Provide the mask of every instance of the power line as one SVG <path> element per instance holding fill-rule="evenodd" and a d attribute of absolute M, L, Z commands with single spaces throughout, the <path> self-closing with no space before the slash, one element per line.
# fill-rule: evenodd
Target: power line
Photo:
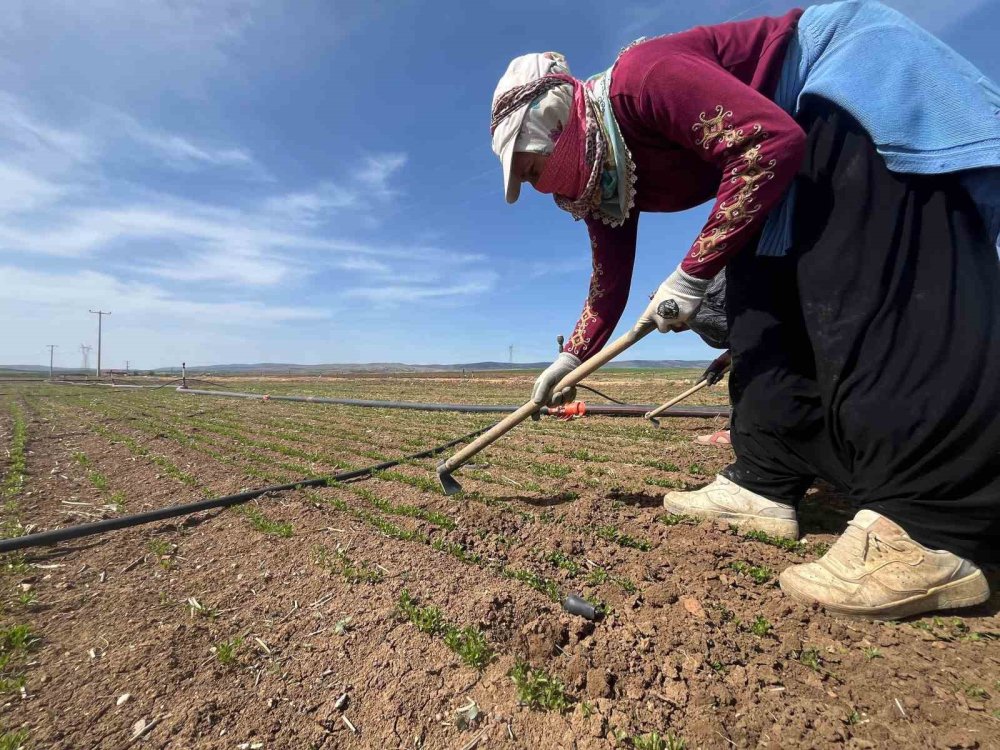
<path fill-rule="evenodd" d="M 97 314 L 99 319 L 97 357 L 97 377 L 100 378 L 101 370 L 101 358 L 102 336 L 102 324 L 103 316 L 107 315 L 110 316 L 111 312 L 88 310 L 92 314 Z"/>
<path fill-rule="evenodd" d="M 79 348 L 82 354 L 82 368 L 85 370 L 89 369 L 89 353 L 93 347 L 89 345 L 81 344 Z"/>

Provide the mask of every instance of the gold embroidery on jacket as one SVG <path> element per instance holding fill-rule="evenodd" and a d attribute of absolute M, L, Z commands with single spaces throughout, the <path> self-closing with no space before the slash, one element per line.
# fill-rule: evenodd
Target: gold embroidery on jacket
<path fill-rule="evenodd" d="M 720 202 L 713 217 L 719 224 L 702 232 L 694 242 L 692 257 L 698 261 L 723 250 L 727 247 L 726 239 L 735 231 L 751 221 L 762 208 L 755 200 L 755 194 L 762 183 L 774 177 L 775 158 L 763 164 L 761 149 L 768 136 L 760 124 L 754 124 L 748 136 L 743 128 L 733 128 L 731 122 L 732 112 L 720 105 L 716 107 L 716 115 L 709 118 L 704 111 L 699 116 L 699 121 L 692 126 L 692 130 L 701 134 L 694 142 L 707 150 L 717 141 L 722 141 L 725 149 L 747 144 L 730 173 L 729 183 L 739 185 L 737 192 L 727 201 Z"/>
<path fill-rule="evenodd" d="M 564 347 L 565 351 L 579 356 L 591 342 L 592 337 L 587 336 L 587 327 L 599 316 L 593 311 L 592 303 L 604 297 L 607 291 L 601 287 L 600 280 L 604 273 L 602 265 L 594 261 L 587 300 L 580 318 L 570 338 L 568 345 Z M 596 250 L 596 241 L 592 237 L 591 241 L 592 251 Z"/>

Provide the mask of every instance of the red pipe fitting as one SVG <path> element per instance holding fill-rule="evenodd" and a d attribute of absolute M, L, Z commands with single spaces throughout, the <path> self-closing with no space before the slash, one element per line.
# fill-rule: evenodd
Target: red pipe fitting
<path fill-rule="evenodd" d="M 585 416 L 587 411 L 585 402 L 579 401 L 574 402 L 556 407 L 550 407 L 547 415 L 556 417 L 562 420 L 570 420 L 574 418 Z"/>

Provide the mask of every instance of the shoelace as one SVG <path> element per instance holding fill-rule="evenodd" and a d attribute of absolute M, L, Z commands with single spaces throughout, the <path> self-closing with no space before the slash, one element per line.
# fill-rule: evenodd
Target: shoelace
<path fill-rule="evenodd" d="M 861 558 L 863 562 L 867 562 L 870 548 L 873 547 L 880 552 L 884 552 L 886 548 L 902 551 L 884 540 L 880 539 L 876 533 L 862 526 L 853 520 L 848 521 L 848 525 L 853 527 L 859 531 L 864 535 L 861 551 Z M 854 542 L 854 539 L 844 535 L 839 541 L 849 541 Z"/>

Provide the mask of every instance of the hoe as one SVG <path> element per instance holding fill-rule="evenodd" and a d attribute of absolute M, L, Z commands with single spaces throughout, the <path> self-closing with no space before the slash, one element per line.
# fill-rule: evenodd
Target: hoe
<path fill-rule="evenodd" d="M 461 492 L 461 486 L 452 474 L 475 455 L 525 420 L 534 416 L 540 411 L 543 405 L 529 401 L 438 466 L 437 471 L 444 493 L 449 496 Z M 566 389 L 574 389 L 581 381 L 618 355 L 636 343 L 656 328 L 651 322 L 633 328 L 568 374 L 555 387 L 552 393 L 559 393 Z M 660 305 L 673 304 L 669 299 Z"/>
<path fill-rule="evenodd" d="M 729 369 L 731 365 L 731 355 L 728 350 L 713 361 L 706 370 L 702 377 L 695 385 L 651 411 L 645 414 L 644 418 L 650 420 L 655 426 L 660 427 L 657 417 L 668 409 L 705 387 L 713 385 L 719 381 Z"/>

